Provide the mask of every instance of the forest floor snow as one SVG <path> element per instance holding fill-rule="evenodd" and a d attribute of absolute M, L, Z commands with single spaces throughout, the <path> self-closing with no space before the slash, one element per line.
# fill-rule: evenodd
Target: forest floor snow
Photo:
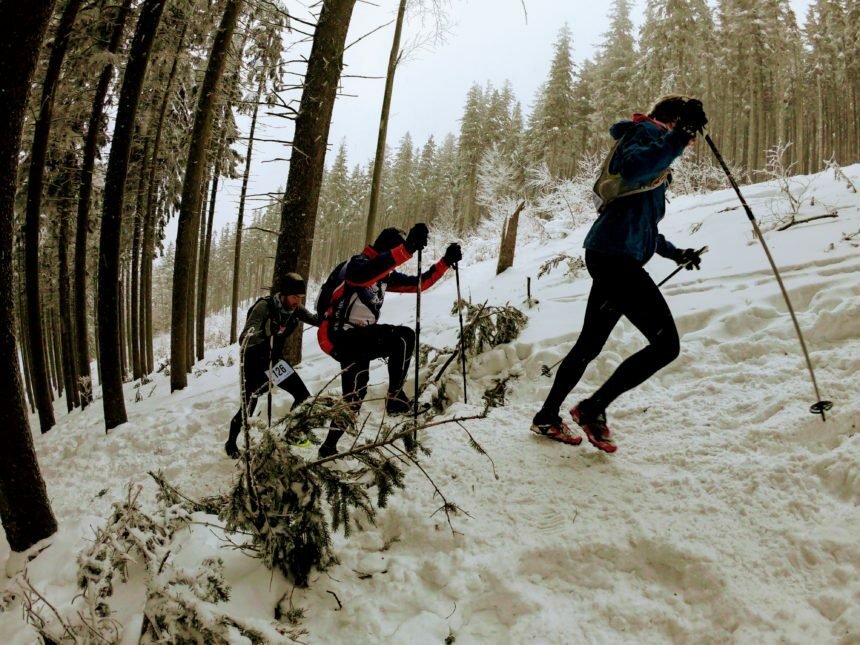
<path fill-rule="evenodd" d="M 305 609 L 306 642 L 429 643 L 613 642 L 860 643 L 860 278 L 860 197 L 827 173 L 803 179 L 817 206 L 805 205 L 803 216 L 838 206 L 839 216 L 766 234 L 804 332 L 823 398 L 835 403 L 825 422 L 807 411 L 815 396 L 792 324 L 766 258 L 731 190 L 674 199 L 660 230 L 680 247 L 710 245 L 699 272 L 682 271 L 662 288 L 677 319 L 683 351 L 676 361 L 610 407 L 609 416 L 620 449 L 614 455 L 553 442 L 529 433 L 530 421 L 553 383 L 540 370 L 563 357 L 577 337 L 590 281 L 585 273 L 567 277 L 562 266 L 537 281 L 539 265 L 560 253 L 579 255 L 585 229 L 567 230 L 559 220 L 548 225 L 545 239 L 520 245 L 514 267 L 496 278 L 492 261 L 462 262 L 461 280 L 472 301 L 520 306 L 530 322 L 518 340 L 481 355 L 470 365 L 469 398 L 473 403 L 496 378 L 513 374 L 505 405 L 466 426 L 491 459 L 473 451 L 461 429 L 445 425 L 426 431 L 425 442 L 434 452 L 421 463 L 446 496 L 468 513 L 454 516 L 452 532 L 426 478 L 414 467 L 373 528 L 334 540 L 340 564 L 312 577 L 309 588 L 292 590 L 292 605 Z M 210 350 L 186 389 L 170 395 L 168 378 L 160 374 L 139 392 L 127 385 L 128 422 L 104 435 L 101 404 L 63 416 L 47 435 L 34 434 L 41 469 L 60 528 L 53 545 L 28 565 L 28 579 L 58 608 L 69 605 L 76 593 L 76 557 L 132 481 L 143 485 L 145 503 L 153 503 L 155 487 L 146 471 L 161 469 L 172 483 L 193 498 L 228 489 L 239 470 L 222 452 L 228 424 L 238 405 L 238 366 L 235 346 Z M 186 562 L 217 552 L 224 560 L 232 593 L 226 609 L 233 614 L 268 620 L 291 583 L 251 558 L 225 546 L 211 530 L 196 526 L 180 539 Z M 457 321 L 449 312 L 456 293 L 452 277 L 422 295 L 422 342 L 438 347 L 454 344 Z M 567 402 L 568 406 L 590 393 L 644 341 L 624 320 Z M 0 582 L 0 643 L 29 643 L 37 638 L 21 617 L 14 579 Z M 313 331 L 306 333 L 300 373 L 314 392 L 330 381 L 337 365 L 317 349 Z M 115 608 L 125 642 L 137 642 L 142 596 Z M 413 324 L 415 298 L 390 294 L 382 322 Z M 743 188 L 758 217 L 781 204 L 773 183 Z M 384 392 L 385 366 L 377 362 L 371 373 L 371 396 Z M 675 266 L 657 257 L 647 268 L 658 281 Z M 290 396 L 278 391 L 273 398 L 276 416 L 289 410 Z M 473 414 L 481 406 L 455 403 L 448 413 Z M 525 304 L 527 275 L 538 304 Z M 0 566 L 9 558 L 9 547 L 0 536 Z M 844 170 L 860 186 L 860 164 Z M 367 403 L 366 410 L 379 415 L 380 403 Z"/>

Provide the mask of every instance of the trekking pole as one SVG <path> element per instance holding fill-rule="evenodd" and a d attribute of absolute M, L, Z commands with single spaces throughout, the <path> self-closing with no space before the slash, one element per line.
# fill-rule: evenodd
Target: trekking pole
<path fill-rule="evenodd" d="M 461 338 L 451 355 L 442 366 L 433 379 L 434 383 L 439 381 L 442 376 L 450 365 L 459 354 L 465 352 L 465 337 L 461 333 Z M 470 329 L 470 334 L 475 324 L 478 322 L 484 309 L 487 305 L 488 300 L 485 300 L 483 304 L 480 306 L 475 314 L 471 323 L 467 323 L 465 327 Z"/>
<path fill-rule="evenodd" d="M 778 269 L 750 207 L 743 196 L 736 181 L 722 156 L 708 133 L 703 132 L 705 140 L 722 168 L 739 199 L 753 227 L 756 236 L 761 243 L 781 291 L 791 317 L 806 363 L 813 386 L 816 402 L 809 407 L 810 413 L 821 415 L 822 421 L 826 421 L 825 412 L 832 408 L 832 401 L 822 400 L 808 351 L 797 319 L 792 305 Z"/>
<path fill-rule="evenodd" d="M 415 340 L 415 390 L 413 402 L 413 412 L 416 428 L 418 421 L 419 377 L 420 326 L 421 316 L 421 299 L 422 265 L 422 249 L 418 249 L 417 254 L 417 286 L 416 317 Z"/>
<path fill-rule="evenodd" d="M 268 377 L 267 410 L 268 418 L 268 428 L 271 429 L 272 405 L 272 387 L 273 383 L 272 378 L 273 378 L 272 369 L 273 371 L 272 359 L 274 335 L 273 334 L 270 338 L 269 366 Z"/>
<path fill-rule="evenodd" d="M 667 276 L 663 280 L 657 284 L 657 287 L 660 287 L 673 277 L 679 272 L 683 269 L 689 267 L 691 264 L 691 262 L 687 262 L 680 265 Z M 707 252 L 709 247 L 704 246 L 696 251 L 697 255 L 701 255 Z"/>
<path fill-rule="evenodd" d="M 663 285 L 683 269 L 689 267 L 692 263 L 688 261 L 680 265 L 656 285 L 658 288 Z M 552 370 L 562 362 L 563 358 L 562 358 L 550 366 L 542 365 L 541 370 L 542 376 L 548 377 L 552 377 Z M 708 246 L 704 246 L 696 251 L 697 255 L 702 255 L 708 251 Z M 601 305 L 601 309 L 609 303 L 605 302 Z"/>
<path fill-rule="evenodd" d="M 454 267 L 456 279 L 457 299 L 461 344 L 460 354 L 461 360 L 461 368 L 464 392 L 464 403 L 468 404 L 467 391 L 466 368 L 466 360 L 465 353 L 462 348 L 465 340 L 464 335 L 464 328 L 461 302 L 462 304 L 461 295 L 459 269 L 458 263 L 454 263 Z"/>

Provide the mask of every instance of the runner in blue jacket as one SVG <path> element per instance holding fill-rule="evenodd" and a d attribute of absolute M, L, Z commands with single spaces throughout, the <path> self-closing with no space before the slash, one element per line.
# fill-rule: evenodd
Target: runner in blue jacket
<path fill-rule="evenodd" d="M 575 345 L 561 363 L 549 395 L 533 421 L 532 431 L 577 446 L 583 439 L 572 434 L 558 414 L 563 401 L 580 380 L 588 364 L 596 358 L 623 314 L 648 339 L 648 346 L 627 358 L 592 396 L 581 401 L 569 411 L 594 446 L 606 452 L 615 452 L 616 446 L 606 422 L 606 408 L 618 396 L 642 383 L 677 357 L 680 350 L 678 333 L 668 305 L 644 266 L 656 253 L 690 269 L 700 265 L 700 255 L 693 249 L 679 250 L 658 233 L 658 224 L 665 214 L 666 192 L 671 179 L 670 166 L 707 122 L 702 103 L 696 99 L 675 95 L 661 98 L 647 115 L 639 114 L 613 125 L 610 132 L 616 143 L 603 165 L 595 187 L 595 199 L 599 215 L 584 241 L 586 267 L 593 280 L 582 329 Z"/>

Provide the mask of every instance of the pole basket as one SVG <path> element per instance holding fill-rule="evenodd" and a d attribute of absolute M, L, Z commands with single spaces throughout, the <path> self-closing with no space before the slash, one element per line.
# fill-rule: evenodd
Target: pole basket
<path fill-rule="evenodd" d="M 822 419 L 822 421 L 826 420 L 825 413 L 826 412 L 832 409 L 833 405 L 832 401 L 826 400 L 821 400 L 810 406 L 809 412 L 820 415 Z"/>

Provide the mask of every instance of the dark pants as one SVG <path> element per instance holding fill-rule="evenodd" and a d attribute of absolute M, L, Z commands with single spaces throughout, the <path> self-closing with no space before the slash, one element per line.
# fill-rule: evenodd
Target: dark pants
<path fill-rule="evenodd" d="M 249 418 L 253 414 L 259 398 L 268 395 L 269 379 L 265 373 L 269 368 L 267 346 L 262 346 L 265 351 L 255 351 L 260 345 L 248 349 L 245 357 L 244 392 L 244 399 L 243 404 Z M 311 395 L 298 373 L 294 371 L 291 375 L 277 385 L 293 396 L 294 400 L 292 410 Z M 229 435 L 229 441 L 235 443 L 242 426 L 243 410 L 241 407 L 231 421 Z"/>
<path fill-rule="evenodd" d="M 334 336 L 335 354 L 341 365 L 343 398 L 350 404 L 353 412 L 357 414 L 366 395 L 369 378 L 369 366 L 372 359 L 387 358 L 389 378 L 388 392 L 393 395 L 401 390 L 407 375 L 415 343 L 415 332 L 408 327 L 379 324 L 375 324 L 364 327 L 357 327 L 341 332 Z M 342 434 L 342 430 L 332 428 L 325 442 L 334 445 Z"/>
<path fill-rule="evenodd" d="M 647 338 L 649 345 L 626 359 L 600 388 L 589 399 L 589 408 L 594 411 L 602 411 L 621 394 L 639 385 L 678 356 L 680 350 L 678 332 L 666 301 L 651 277 L 634 259 L 586 251 L 586 265 L 593 282 L 586 309 L 582 330 L 575 345 L 562 362 L 541 413 L 547 415 L 556 415 L 566 397 L 581 379 L 587 365 L 598 356 L 613 329 L 623 314 Z"/>

